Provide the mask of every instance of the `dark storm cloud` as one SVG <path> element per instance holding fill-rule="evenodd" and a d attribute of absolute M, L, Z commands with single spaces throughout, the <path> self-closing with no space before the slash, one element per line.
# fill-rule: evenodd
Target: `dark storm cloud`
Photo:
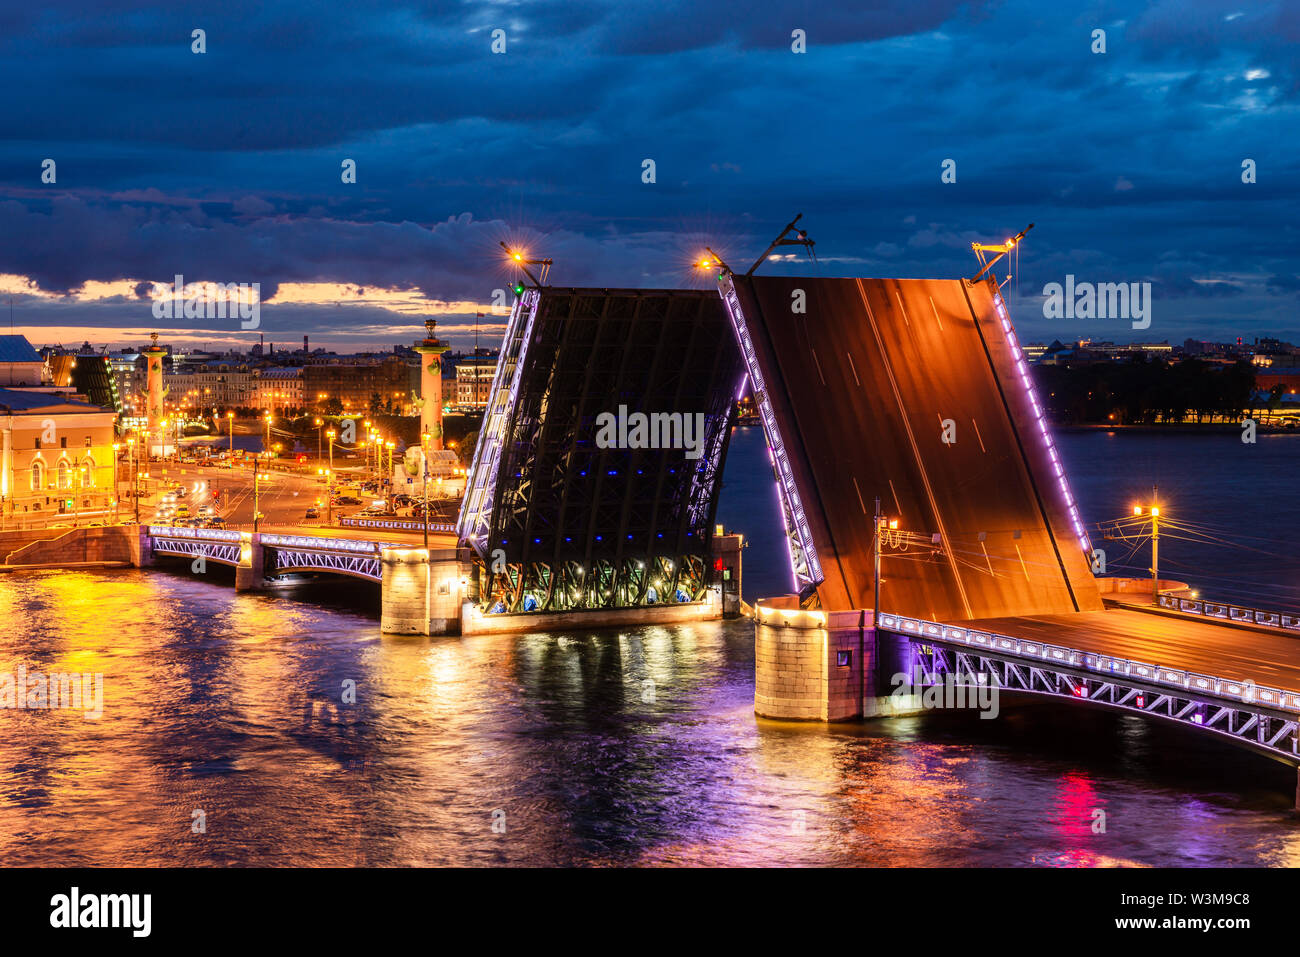
<path fill-rule="evenodd" d="M 1234 320 L 1279 330 L 1296 329 L 1293 292 L 1267 278 L 1294 276 L 1300 152 L 1290 105 L 1295 90 L 1297 14 L 1284 3 L 1237 5 L 1204 0 L 1062 7 L 1021 0 L 991 4 L 661 3 L 357 3 L 334 7 L 244 2 L 143 11 L 121 3 L 56 3 L 0 13 L 0 81 L 11 92 L 0 159 L 0 271 L 32 276 L 46 289 L 65 292 L 90 279 L 261 281 L 265 298 L 281 282 L 331 281 L 420 291 L 437 300 L 482 302 L 511 278 L 499 265 L 497 241 L 527 241 L 555 259 L 555 283 L 671 286 L 703 281 L 686 266 L 705 241 L 745 265 L 794 212 L 802 211 L 829 271 L 903 275 L 973 274 L 970 241 L 1001 237 L 1036 221 L 1018 268 L 1025 291 L 1073 274 L 1095 281 L 1153 281 L 1187 324 Z M 40 160 L 58 159 L 58 184 L 40 184 Z M 208 54 L 190 54 L 190 30 L 206 29 Z M 357 184 L 340 183 L 340 161 L 356 159 Z M 790 52 L 791 30 L 807 31 L 808 53 Z M 956 160 L 958 183 L 940 183 L 940 163 Z M 506 30 L 507 54 L 490 53 L 491 32 Z M 1091 53 L 1091 32 L 1107 30 L 1107 54 Z M 1240 182 L 1244 158 L 1257 162 L 1258 183 Z M 657 163 L 657 183 L 640 182 L 645 158 Z M 773 272 L 809 269 L 799 261 L 771 263 Z M 345 324 L 329 309 L 318 316 L 323 328 Z"/>

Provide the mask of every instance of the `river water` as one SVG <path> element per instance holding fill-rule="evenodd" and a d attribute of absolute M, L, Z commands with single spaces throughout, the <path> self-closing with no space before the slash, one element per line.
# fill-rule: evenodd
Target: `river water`
<path fill-rule="evenodd" d="M 759 721 L 753 714 L 752 624 L 742 621 L 604 632 L 437 639 L 382 637 L 374 586 L 336 581 L 273 594 L 235 594 L 227 573 L 210 565 L 209 575 L 130 571 L 29 572 L 0 578 L 0 670 L 103 673 L 103 717 L 68 711 L 0 710 L 0 861 L 2 865 L 820 864 L 843 865 L 1300 865 L 1300 826 L 1292 816 L 1294 773 L 1264 758 L 1142 719 L 1047 703 L 1005 706 L 997 721 L 951 712 L 870 724 L 827 727 Z M 1098 432 L 1059 437 L 1088 522 L 1120 516 L 1156 480 L 1167 512 L 1208 529 L 1238 529 L 1253 550 L 1162 539 L 1162 559 L 1217 573 L 1261 605 L 1295 604 L 1300 567 L 1284 548 L 1299 516 L 1292 491 L 1300 437 L 1264 437 L 1250 449 L 1231 436 L 1110 435 Z M 733 441 L 718 520 L 747 533 L 745 597 L 786 591 L 789 565 L 780 548 L 775 497 L 759 433 L 741 429 Z M 1233 588 L 1197 580 L 1205 595 L 1246 597 Z M 1131 561 L 1141 574 L 1149 557 L 1143 550 Z"/>

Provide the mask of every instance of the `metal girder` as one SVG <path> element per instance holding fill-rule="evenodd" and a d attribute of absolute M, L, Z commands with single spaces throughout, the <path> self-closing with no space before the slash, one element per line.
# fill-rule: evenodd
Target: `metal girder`
<path fill-rule="evenodd" d="M 966 687 L 981 686 L 1068 699 L 1154 716 L 1216 734 L 1293 765 L 1300 764 L 1300 693 L 1259 686 L 1248 680 L 1230 680 L 930 621 L 881 614 L 881 628 L 908 640 L 923 674 L 931 679 L 951 674 Z"/>
<path fill-rule="evenodd" d="M 789 463 L 785 446 L 753 343 L 752 336 L 730 273 L 724 273 L 719 280 L 719 289 L 746 367 L 761 421 L 776 479 L 788 552 L 797 592 L 802 596 L 810 595 L 824 577 L 800 496 Z"/>
<path fill-rule="evenodd" d="M 538 289 L 529 289 L 515 303 L 508 322 L 503 346 L 494 376 L 491 394 L 466 482 L 466 491 L 457 525 L 458 537 L 475 549 L 481 560 L 487 557 L 487 540 L 496 506 L 498 469 L 504 441 L 515 409 L 521 374 L 541 296 Z"/>
<path fill-rule="evenodd" d="M 219 563 L 235 566 L 239 565 L 241 548 L 238 542 L 221 542 L 189 538 L 185 539 L 161 536 L 152 537 L 154 552 L 185 557 L 202 557 Z"/>
<path fill-rule="evenodd" d="M 651 603 L 649 589 L 656 588 L 656 603 L 677 598 L 679 587 L 690 602 L 700 600 L 707 585 L 717 492 L 734 410 L 735 384 L 744 371 L 718 298 L 700 290 L 543 289 L 513 367 L 505 406 L 485 429 L 495 451 L 477 454 L 461 524 L 462 537 L 474 547 L 482 563 L 480 594 L 485 604 L 511 612 L 626 607 Z M 629 441 L 625 415 L 676 423 L 677 431 Z M 605 415 L 622 422 L 616 440 L 609 440 Z M 687 442 L 686 421 L 701 428 Z"/>
<path fill-rule="evenodd" d="M 329 572 L 378 582 L 382 582 L 382 571 L 378 554 L 354 553 L 284 547 L 272 547 L 271 552 L 272 561 L 266 566 L 277 574 L 292 572 Z"/>

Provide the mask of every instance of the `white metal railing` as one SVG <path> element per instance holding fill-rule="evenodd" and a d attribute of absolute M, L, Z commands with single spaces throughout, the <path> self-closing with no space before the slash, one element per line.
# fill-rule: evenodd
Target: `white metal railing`
<path fill-rule="evenodd" d="M 400 543 L 345 539 L 337 539 L 314 536 L 288 535 L 268 533 L 263 533 L 260 537 L 261 544 L 266 546 L 325 551 L 341 551 L 357 553 L 375 554 L 385 547 L 409 546 L 409 543 Z"/>
<path fill-rule="evenodd" d="M 154 526 L 149 525 L 148 530 L 150 535 L 156 537 L 163 537 L 179 539 L 190 539 L 225 542 L 236 542 L 240 540 L 241 533 L 236 530 L 187 527 Z"/>
<path fill-rule="evenodd" d="M 1258 685 L 1251 681 L 1234 681 L 1112 656 L 1091 653 L 1051 644 L 895 615 L 880 615 L 881 626 L 906 636 L 911 635 L 986 649 L 992 652 L 1095 672 L 1104 675 L 1121 676 L 1150 683 L 1292 712 L 1300 713 L 1300 694 Z"/>
<path fill-rule="evenodd" d="M 1162 595 L 1159 599 L 1159 606 L 1184 613 L 1199 615 L 1220 620 L 1266 626 L 1300 633 L 1300 615 L 1291 615 L 1247 607 L 1201 600 L 1186 599 L 1170 595 Z"/>
<path fill-rule="evenodd" d="M 369 528 L 384 528 L 393 530 L 414 531 L 422 531 L 425 527 L 423 521 L 411 519 L 377 519 L 350 517 L 340 518 L 340 525 L 346 527 Z M 428 529 L 432 532 L 455 532 L 457 528 L 456 524 L 429 522 Z"/>

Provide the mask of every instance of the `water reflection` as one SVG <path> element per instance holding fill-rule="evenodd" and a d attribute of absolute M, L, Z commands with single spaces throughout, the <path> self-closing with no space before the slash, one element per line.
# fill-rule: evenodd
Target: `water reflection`
<path fill-rule="evenodd" d="M 0 667 L 104 672 L 105 716 L 90 722 L 74 711 L 0 711 L 0 863 L 14 864 L 531 864 L 1002 865 L 1300 863 L 1286 768 L 1134 718 L 1013 702 L 997 722 L 947 714 L 865 725 L 826 726 L 759 721 L 752 713 L 752 628 L 745 622 L 638 628 L 615 632 L 429 639 L 382 637 L 374 614 L 369 585 L 329 586 L 333 607 L 295 600 L 293 594 L 236 594 L 227 581 L 185 575 L 125 572 L 31 572 L 0 579 Z M 1106 810 L 1106 833 L 1091 828 L 1097 808 Z M 193 832 L 199 810 L 207 832 Z"/>

